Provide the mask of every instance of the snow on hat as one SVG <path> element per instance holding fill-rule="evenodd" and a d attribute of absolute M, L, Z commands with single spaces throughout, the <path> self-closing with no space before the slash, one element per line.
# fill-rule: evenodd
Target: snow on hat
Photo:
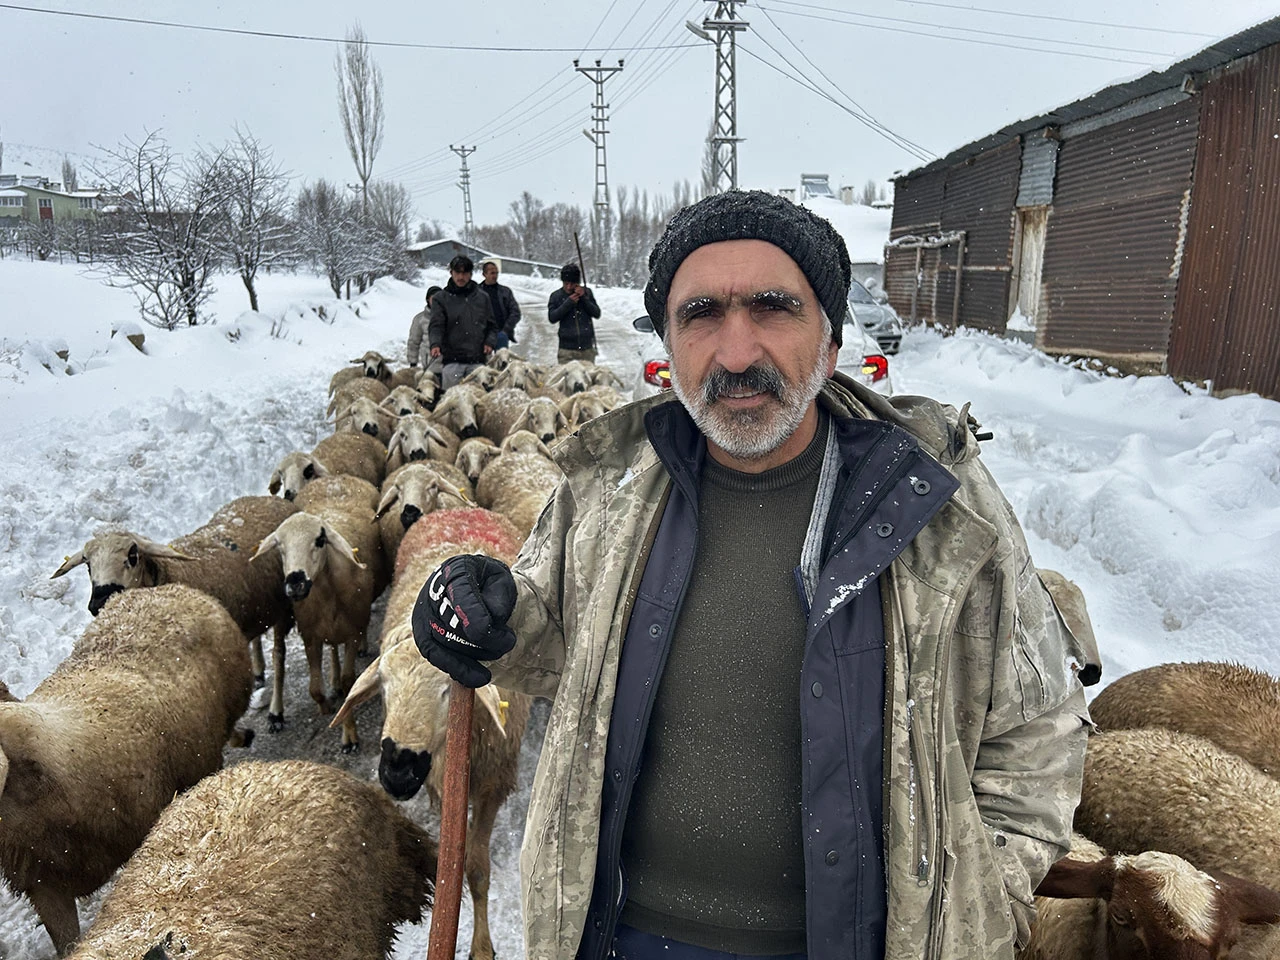
<path fill-rule="evenodd" d="M 851 278 L 851 262 L 843 239 L 827 220 L 780 196 L 759 191 L 732 191 L 712 195 L 677 212 L 649 257 L 650 277 L 644 291 L 645 307 L 657 333 L 663 335 L 666 324 L 666 303 L 672 281 L 682 261 L 693 251 L 706 244 L 729 240 L 754 239 L 770 242 L 788 254 L 801 269 L 830 320 L 834 342 L 840 346 Z"/>

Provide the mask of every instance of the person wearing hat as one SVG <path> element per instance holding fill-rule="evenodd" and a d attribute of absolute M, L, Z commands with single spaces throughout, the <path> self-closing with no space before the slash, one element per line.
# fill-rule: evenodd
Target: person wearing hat
<path fill-rule="evenodd" d="M 428 354 L 426 335 L 433 299 L 443 288 L 437 285 L 431 285 L 426 292 L 424 309 L 413 317 L 406 345 L 406 355 L 409 368 L 415 368 L 421 365 L 435 373 L 439 373 L 440 364 L 438 360 L 432 360 Z"/>
<path fill-rule="evenodd" d="M 593 364 L 597 356 L 594 321 L 602 315 L 591 290 L 582 284 L 581 270 L 577 264 L 570 263 L 563 266 L 560 273 L 562 287 L 551 293 L 548 304 L 548 318 L 551 324 L 558 326 L 558 345 L 557 362 L 562 364 L 576 359 Z"/>
<path fill-rule="evenodd" d="M 829 223 L 790 201 L 758 191 L 711 195 L 677 214 L 652 252 L 644 304 L 669 350 L 674 394 L 631 403 L 582 426 L 554 450 L 566 475 L 511 568 L 481 555 L 451 557 L 427 580 L 413 613 L 414 638 L 426 659 L 470 687 L 492 682 L 554 699 L 528 814 L 521 861 L 526 953 L 541 960 L 724 960 L 741 957 L 1010 959 L 1029 936 L 1034 888 L 1068 846 L 1089 723 L 1081 684 L 1070 665 L 1083 659 L 1031 562 L 1018 522 L 981 460 L 966 413 L 922 397 L 884 398 L 835 371 L 850 275 L 846 246 Z"/>

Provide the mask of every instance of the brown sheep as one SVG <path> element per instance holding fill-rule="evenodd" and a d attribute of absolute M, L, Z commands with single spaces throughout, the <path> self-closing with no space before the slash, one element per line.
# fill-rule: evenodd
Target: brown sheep
<path fill-rule="evenodd" d="M 329 765 L 293 760 L 240 763 L 202 781 L 168 807 L 126 866 L 72 959 L 77 960 L 212 958 L 290 958 L 294 960 L 365 960 L 389 957 L 398 924 L 420 920 L 435 874 L 437 846 L 427 832 L 400 813 L 379 789 Z"/>
<path fill-rule="evenodd" d="M 368 351 L 361 357 L 350 362 L 360 366 L 343 368 L 332 376 L 328 389 L 328 396 L 333 396 L 343 384 L 362 378 L 376 379 L 389 387 L 391 375 L 386 358 L 376 351 Z"/>
<path fill-rule="evenodd" d="M 379 405 L 388 411 L 396 418 L 415 413 L 429 413 L 435 405 L 426 396 L 411 386 L 400 386 L 393 389 Z"/>
<path fill-rule="evenodd" d="M 296 499 L 300 512 L 289 518 L 262 541 L 253 559 L 276 550 L 284 577 L 284 593 L 291 601 L 310 670 L 309 692 L 323 714 L 333 711 L 320 673 L 323 648 L 330 647 L 330 677 L 338 698 L 346 693 L 355 677 L 355 653 L 364 646 L 372 604 L 386 582 L 386 567 L 370 501 L 378 494 L 369 484 L 351 477 L 328 477 L 310 483 Z M 268 715 L 269 730 L 279 732 L 284 724 L 283 696 L 285 649 L 282 641 L 273 650 L 273 693 Z M 345 753 L 359 749 L 354 723 L 343 729 L 342 748 Z"/>
<path fill-rule="evenodd" d="M 269 480 L 268 490 L 273 496 L 279 494 L 291 502 L 310 480 L 333 475 L 344 475 L 356 477 L 377 486 L 385 477 L 386 448 L 370 435 L 353 433 L 340 433 L 323 438 L 310 453 L 292 452 L 280 461 Z"/>
<path fill-rule="evenodd" d="M 477 501 L 484 507 L 506 515 L 520 532 L 522 537 L 527 537 L 543 508 L 563 479 L 563 473 L 557 465 L 540 455 L 524 453 L 511 453 L 502 455 L 487 466 L 476 486 Z"/>
<path fill-rule="evenodd" d="M 187 584 L 213 596 L 226 608 L 251 643 L 255 683 L 265 685 L 265 667 L 260 636 L 270 628 L 280 644 L 292 627 L 292 609 L 283 594 L 283 578 L 267 570 L 252 569 L 249 560 L 262 538 L 297 510 L 293 504 L 267 496 L 240 497 L 221 507 L 205 525 L 165 546 L 123 530 L 101 533 L 89 540 L 80 550 L 65 559 L 51 577 L 60 577 L 79 564 L 86 564 L 92 585 L 89 610 L 96 617 L 110 597 L 121 591 L 173 583 Z"/>
<path fill-rule="evenodd" d="M 332 417 L 336 411 L 342 410 L 349 406 L 359 399 L 366 399 L 371 401 L 375 404 L 379 404 L 390 394 L 387 385 L 379 380 L 362 378 L 352 380 L 338 388 L 331 398 L 326 411 L 327 416 Z"/>
<path fill-rule="evenodd" d="M 388 606 L 381 651 L 354 685 L 334 722 L 348 721 L 358 704 L 382 694 L 385 710 L 378 780 L 393 798 L 407 801 L 425 784 L 434 808 L 439 809 L 445 763 L 444 753 L 450 679 L 422 658 L 413 642 L 410 621 L 414 600 L 428 576 L 447 557 L 462 552 L 488 552 L 488 544 L 510 540 L 503 518 L 478 510 L 443 512 L 432 516 L 458 515 L 459 524 L 443 523 L 428 531 L 426 517 L 414 527 L 437 535 L 406 538 L 401 554 L 408 550 Z M 490 960 L 494 957 L 487 912 L 490 867 L 489 842 L 497 812 L 517 785 L 518 757 L 531 703 L 529 696 L 489 685 L 476 691 L 477 704 L 472 723 L 469 797 L 471 812 L 466 842 L 466 874 L 473 904 L 474 925 L 470 954 L 471 960 Z M 509 563 L 514 561 L 515 550 L 498 557 Z"/>
<path fill-rule="evenodd" d="M 1090 706 L 1090 715 L 1103 731 L 1159 727 L 1204 737 L 1226 751 L 1242 757 L 1267 775 L 1280 779 L 1280 743 L 1276 742 L 1280 726 L 1280 682 L 1266 673 L 1235 663 L 1196 662 L 1162 664 L 1122 676 L 1100 692 Z"/>
<path fill-rule="evenodd" d="M 244 635 L 220 602 L 196 589 L 176 583 L 125 592 L 111 600 L 77 642 L 70 655 L 25 700 L 0 702 L 0 872 L 13 890 L 30 899 L 61 955 L 80 936 L 75 898 L 89 895 L 107 881 L 142 841 L 164 807 L 179 793 L 222 766 L 222 745 L 249 704 L 252 675 Z"/>
<path fill-rule="evenodd" d="M 1068 856 L 1054 864 L 1036 890 L 1035 917 L 1030 941 L 1018 954 L 1018 960 L 1215 960 L 1227 954 L 1240 936 L 1242 924 L 1273 924 L 1280 916 L 1280 894 L 1266 887 L 1226 874 L 1210 876 L 1180 857 L 1150 850 L 1134 856 L 1110 857 L 1097 845 L 1076 833 Z"/>

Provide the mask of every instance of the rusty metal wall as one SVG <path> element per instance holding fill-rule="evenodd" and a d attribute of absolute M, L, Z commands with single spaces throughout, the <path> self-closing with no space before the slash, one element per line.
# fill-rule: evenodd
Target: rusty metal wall
<path fill-rule="evenodd" d="M 940 170 L 913 178 L 903 178 L 895 181 L 894 204 L 890 238 L 895 238 L 909 234 L 922 234 L 937 230 L 941 221 L 942 202 L 947 170 Z"/>
<path fill-rule="evenodd" d="M 1200 96 L 1200 144 L 1168 362 L 1169 373 L 1181 379 L 1210 380 L 1218 391 L 1254 391 L 1280 400 L 1280 222 L 1280 46 L 1272 46 L 1206 83 Z"/>
<path fill-rule="evenodd" d="M 1045 350 L 1161 362 L 1167 352 L 1177 286 L 1177 255 L 1196 149 L 1198 103 L 1192 98 L 1147 114 L 1065 140 L 1059 151 L 1054 202 L 1047 230 L 1041 298 L 1047 310 L 1039 319 Z"/>

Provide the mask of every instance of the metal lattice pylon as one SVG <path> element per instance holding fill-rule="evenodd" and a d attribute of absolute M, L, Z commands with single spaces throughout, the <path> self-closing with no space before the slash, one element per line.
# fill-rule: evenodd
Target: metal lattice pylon
<path fill-rule="evenodd" d="M 717 192 L 736 189 L 738 185 L 737 144 L 743 140 L 737 134 L 736 85 L 736 34 L 748 28 L 749 24 L 738 18 L 737 7 L 747 0 L 716 0 L 715 16 L 702 20 L 703 29 L 714 36 L 716 51 L 716 83 L 713 134 L 710 139 L 714 149 L 714 184 Z"/>
<path fill-rule="evenodd" d="M 456 146 L 450 145 L 450 149 L 461 158 L 461 162 L 459 186 L 463 193 L 464 203 L 464 216 L 463 239 L 468 242 L 472 242 L 474 231 L 470 190 L 470 177 L 466 158 L 478 148 L 474 147 Z"/>
<path fill-rule="evenodd" d="M 608 105 L 604 99 L 604 83 L 623 69 L 623 60 L 619 58 L 617 66 L 604 67 L 598 59 L 593 67 L 581 67 L 578 60 L 573 61 L 575 70 L 590 79 L 595 85 L 595 96 L 592 115 L 593 127 L 591 131 L 583 130 L 584 135 L 595 145 L 595 187 L 592 228 L 594 244 L 596 248 L 596 276 L 600 277 L 611 246 L 606 144 L 608 113 Z"/>

